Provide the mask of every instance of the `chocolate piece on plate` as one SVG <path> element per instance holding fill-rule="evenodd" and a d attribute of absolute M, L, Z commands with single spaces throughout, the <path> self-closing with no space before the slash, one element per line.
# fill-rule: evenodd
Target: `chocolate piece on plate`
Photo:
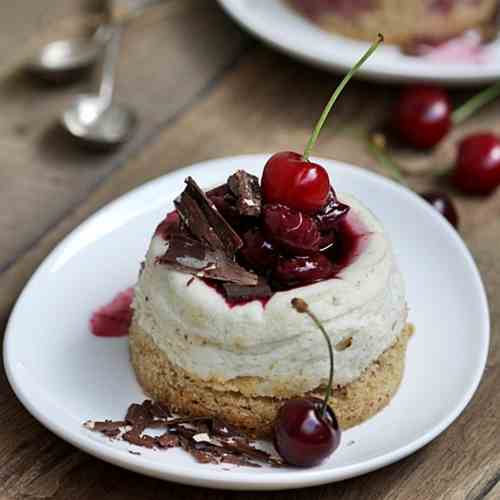
<path fill-rule="evenodd" d="M 213 251 L 204 244 L 188 236 L 182 234 L 173 235 L 169 240 L 169 245 L 164 255 L 158 259 L 158 262 L 178 271 L 194 275 L 200 277 L 229 282 L 241 285 L 253 286 L 257 284 L 258 279 L 257 275 L 246 270 L 231 259 L 221 252 Z"/>
<path fill-rule="evenodd" d="M 243 244 L 242 240 L 216 208 L 214 204 L 200 188 L 192 178 L 188 177 L 185 182 L 187 186 L 183 192 L 174 202 L 180 217 L 191 233 L 198 239 L 208 245 L 211 249 L 222 252 L 230 256 L 234 255 Z"/>
<path fill-rule="evenodd" d="M 239 285 L 234 283 L 225 283 L 222 285 L 226 296 L 229 300 L 251 300 L 269 298 L 273 293 L 268 283 L 261 277 L 259 277 L 257 284 L 254 286 Z"/>
<path fill-rule="evenodd" d="M 260 215 L 261 209 L 261 193 L 258 179 L 256 176 L 249 174 L 243 170 L 239 170 L 230 176 L 227 183 L 230 191 L 236 198 L 236 206 L 240 214 L 244 216 L 252 216 L 256 217 Z"/>
<path fill-rule="evenodd" d="M 122 427 L 124 427 L 128 424 L 124 421 L 118 421 L 106 420 L 104 421 L 88 421 L 84 423 L 84 427 L 88 429 L 93 431 L 100 432 L 112 431 L 118 429 L 118 430 Z"/>

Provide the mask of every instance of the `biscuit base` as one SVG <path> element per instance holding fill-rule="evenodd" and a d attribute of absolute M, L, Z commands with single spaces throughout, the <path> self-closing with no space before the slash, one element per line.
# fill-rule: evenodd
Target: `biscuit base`
<path fill-rule="evenodd" d="M 255 437 L 265 437 L 271 435 L 276 415 L 284 400 L 279 398 L 245 395 L 240 392 L 221 389 L 221 383 L 214 384 L 196 377 L 170 362 L 168 358 L 149 335 L 133 321 L 129 333 L 129 341 L 132 364 L 139 382 L 145 392 L 153 399 L 164 402 L 179 414 L 193 416 L 210 416 L 217 417 Z M 335 388 L 329 402 L 334 409 L 341 428 L 346 429 L 357 425 L 371 417 L 385 407 L 397 391 L 403 375 L 407 343 L 413 332 L 413 326 L 408 324 L 393 345 L 368 367 L 359 379 L 347 385 Z M 324 398 L 324 388 L 320 387 L 308 395 Z M 296 395 L 302 397 L 307 395 Z"/>

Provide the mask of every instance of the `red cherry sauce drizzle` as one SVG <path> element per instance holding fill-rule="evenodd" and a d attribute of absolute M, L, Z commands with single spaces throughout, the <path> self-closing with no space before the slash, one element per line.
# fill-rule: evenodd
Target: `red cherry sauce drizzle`
<path fill-rule="evenodd" d="M 340 272 L 355 261 L 363 252 L 367 245 L 371 234 L 361 220 L 351 210 L 338 223 L 339 245 L 334 245 L 326 254 L 335 262 L 335 271 L 333 277 L 337 276 Z"/>
<path fill-rule="evenodd" d="M 118 337 L 127 336 L 132 318 L 132 313 L 131 305 L 134 294 L 133 288 L 129 288 L 124 291 L 117 294 L 111 302 L 101 307 L 92 314 L 90 321 L 90 329 L 93 335 L 100 337 Z"/>

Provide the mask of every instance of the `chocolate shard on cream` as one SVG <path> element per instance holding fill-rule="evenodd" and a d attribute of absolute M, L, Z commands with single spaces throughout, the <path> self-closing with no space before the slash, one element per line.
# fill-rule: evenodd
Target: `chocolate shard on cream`
<path fill-rule="evenodd" d="M 229 257 L 223 253 L 212 250 L 202 243 L 181 233 L 170 236 L 168 247 L 164 255 L 158 259 L 158 263 L 163 264 L 174 270 L 196 276 L 202 278 L 206 278 L 233 283 L 238 285 L 247 286 L 253 286 L 257 285 L 258 279 L 257 275 L 246 270 L 235 262 Z"/>
<path fill-rule="evenodd" d="M 231 193 L 236 199 L 236 206 L 240 215 L 256 217 L 260 215 L 261 209 L 261 193 L 258 178 L 242 170 L 238 170 L 228 178 L 227 185 Z"/>
<path fill-rule="evenodd" d="M 182 194 L 174 202 L 180 217 L 191 233 L 201 241 L 205 242 L 208 246 L 214 250 L 219 250 L 230 255 L 234 255 L 243 245 L 242 240 L 217 209 L 214 204 L 206 195 L 192 178 L 188 177 L 185 182 L 187 186 Z"/>

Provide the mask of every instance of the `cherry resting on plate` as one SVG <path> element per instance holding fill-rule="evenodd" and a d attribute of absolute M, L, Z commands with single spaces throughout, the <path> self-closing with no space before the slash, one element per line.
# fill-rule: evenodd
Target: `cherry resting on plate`
<path fill-rule="evenodd" d="M 500 138 L 492 133 L 483 132 L 471 135 L 463 139 L 459 145 L 456 166 L 452 176 L 453 182 L 462 192 L 473 194 L 488 194 L 495 190 L 500 184 Z"/>
<path fill-rule="evenodd" d="M 451 105 L 446 91 L 437 87 L 431 86 L 418 85 L 409 87 L 403 90 L 394 110 L 393 125 L 396 131 L 406 143 L 417 148 L 426 149 L 435 146 L 449 131 L 452 125 L 451 110 Z"/>
<path fill-rule="evenodd" d="M 298 298 L 294 298 L 291 303 L 298 313 L 305 313 L 312 319 L 323 335 L 328 346 L 330 364 L 329 379 L 324 400 L 313 398 L 288 400 L 281 408 L 274 425 L 274 440 L 275 446 L 280 455 L 290 464 L 303 467 L 307 467 L 317 465 L 334 452 L 340 443 L 341 432 L 334 412 L 328 403 L 333 384 L 334 363 L 333 350 L 330 339 L 323 326 L 314 314 L 310 311 L 306 302 Z"/>

